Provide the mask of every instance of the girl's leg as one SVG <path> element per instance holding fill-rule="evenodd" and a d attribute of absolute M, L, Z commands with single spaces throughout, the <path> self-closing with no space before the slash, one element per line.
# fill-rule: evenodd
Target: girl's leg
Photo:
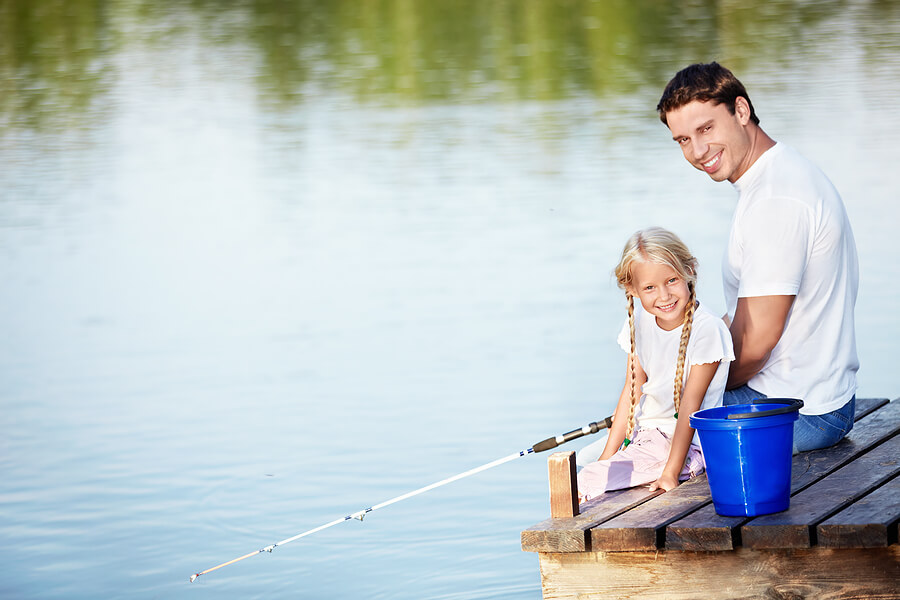
<path fill-rule="evenodd" d="M 842 407 L 834 411 L 820 415 L 800 415 L 794 426 L 793 450 L 794 454 L 801 452 L 832 446 L 841 440 L 853 427 L 855 412 L 855 395 Z"/>
<path fill-rule="evenodd" d="M 685 460 L 685 464 L 679 477 L 679 481 L 684 481 L 692 478 L 702 473 L 705 469 L 705 462 L 702 453 L 698 447 L 692 444 L 689 449 Z"/>
<path fill-rule="evenodd" d="M 597 440 L 577 451 L 576 456 L 576 465 L 578 469 L 580 469 L 598 460 L 604 449 L 608 438 L 608 431 L 605 435 L 601 435 Z"/>
<path fill-rule="evenodd" d="M 667 460 L 671 443 L 662 432 L 656 429 L 641 429 L 636 433 L 634 442 L 624 449 L 619 451 L 609 459 L 594 462 L 587 465 L 579 471 L 577 476 L 579 495 L 583 501 L 592 499 L 607 491 L 623 489 L 651 483 L 659 478 Z"/>

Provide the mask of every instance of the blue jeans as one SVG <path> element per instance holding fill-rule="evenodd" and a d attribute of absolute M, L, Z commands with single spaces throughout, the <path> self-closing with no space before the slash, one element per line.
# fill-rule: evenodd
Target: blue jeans
<path fill-rule="evenodd" d="M 855 411 L 855 395 L 844 406 L 834 411 L 820 415 L 808 415 L 800 414 L 794 426 L 793 453 L 812 450 L 832 446 L 845 437 L 853 427 Z M 766 398 L 766 395 L 755 391 L 746 384 L 741 387 L 726 391 L 724 397 L 724 405 L 749 404 L 756 398 Z"/>

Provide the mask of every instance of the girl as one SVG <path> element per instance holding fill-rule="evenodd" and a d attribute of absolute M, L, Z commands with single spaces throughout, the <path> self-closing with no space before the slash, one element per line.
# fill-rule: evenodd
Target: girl
<path fill-rule="evenodd" d="M 681 481 L 701 473 L 705 467 L 698 439 L 689 423 L 689 416 L 699 409 L 721 405 L 727 377 L 728 363 L 734 359 L 730 333 L 723 320 L 699 305 L 695 298 L 697 261 L 677 235 L 660 228 L 650 228 L 634 233 L 627 243 L 615 272 L 619 287 L 625 290 L 628 304 L 628 318 L 618 338 L 619 345 L 628 353 L 625 383 L 615 411 L 613 423 L 598 461 L 587 464 L 578 474 L 579 495 L 582 503 L 605 492 L 650 483 L 650 489 L 672 490 Z M 641 309 L 635 309 L 634 297 L 640 300 Z"/>

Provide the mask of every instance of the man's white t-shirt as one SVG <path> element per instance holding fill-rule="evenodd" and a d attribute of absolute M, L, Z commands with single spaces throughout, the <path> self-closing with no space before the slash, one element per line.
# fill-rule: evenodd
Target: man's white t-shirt
<path fill-rule="evenodd" d="M 733 185 L 740 195 L 733 219 L 727 252 L 723 262 L 723 279 L 728 315 L 733 318 L 738 298 L 778 295 L 795 295 L 783 333 L 762 370 L 747 383 L 750 387 L 771 397 L 790 397 L 804 400 L 803 414 L 823 414 L 840 408 L 855 394 L 858 363 L 855 336 L 854 311 L 858 288 L 859 270 L 855 240 L 842 200 L 833 185 L 819 169 L 790 147 L 778 143 L 762 155 Z"/>
<path fill-rule="evenodd" d="M 676 424 L 674 404 L 674 383 L 682 331 L 682 325 L 669 332 L 659 327 L 654 316 L 646 312 L 636 302 L 635 311 L 635 349 L 641 365 L 648 378 L 647 382 L 642 386 L 640 401 L 635 413 L 636 423 L 640 428 L 658 428 L 669 436 L 674 435 Z M 734 358 L 730 332 L 720 316 L 714 315 L 701 305 L 695 311 L 686 353 L 683 382 L 687 382 L 692 365 L 719 362 L 716 373 L 708 387 L 700 408 L 704 409 L 722 405 L 729 364 Z M 617 340 L 620 346 L 626 353 L 630 352 L 630 332 L 627 318 Z M 698 444 L 698 438 L 695 432 L 693 444 Z"/>

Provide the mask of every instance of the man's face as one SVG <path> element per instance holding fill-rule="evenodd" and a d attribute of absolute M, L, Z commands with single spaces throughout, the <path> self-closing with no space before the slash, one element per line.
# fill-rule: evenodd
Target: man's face
<path fill-rule="evenodd" d="M 666 113 L 667 124 L 675 141 L 679 144 L 686 159 L 696 168 L 705 172 L 714 180 L 735 182 L 752 165 L 751 152 L 751 137 L 747 128 L 749 120 L 749 108 L 742 102 L 744 98 L 739 98 L 733 116 L 724 104 L 716 104 L 712 102 L 693 101 L 679 108 Z"/>

